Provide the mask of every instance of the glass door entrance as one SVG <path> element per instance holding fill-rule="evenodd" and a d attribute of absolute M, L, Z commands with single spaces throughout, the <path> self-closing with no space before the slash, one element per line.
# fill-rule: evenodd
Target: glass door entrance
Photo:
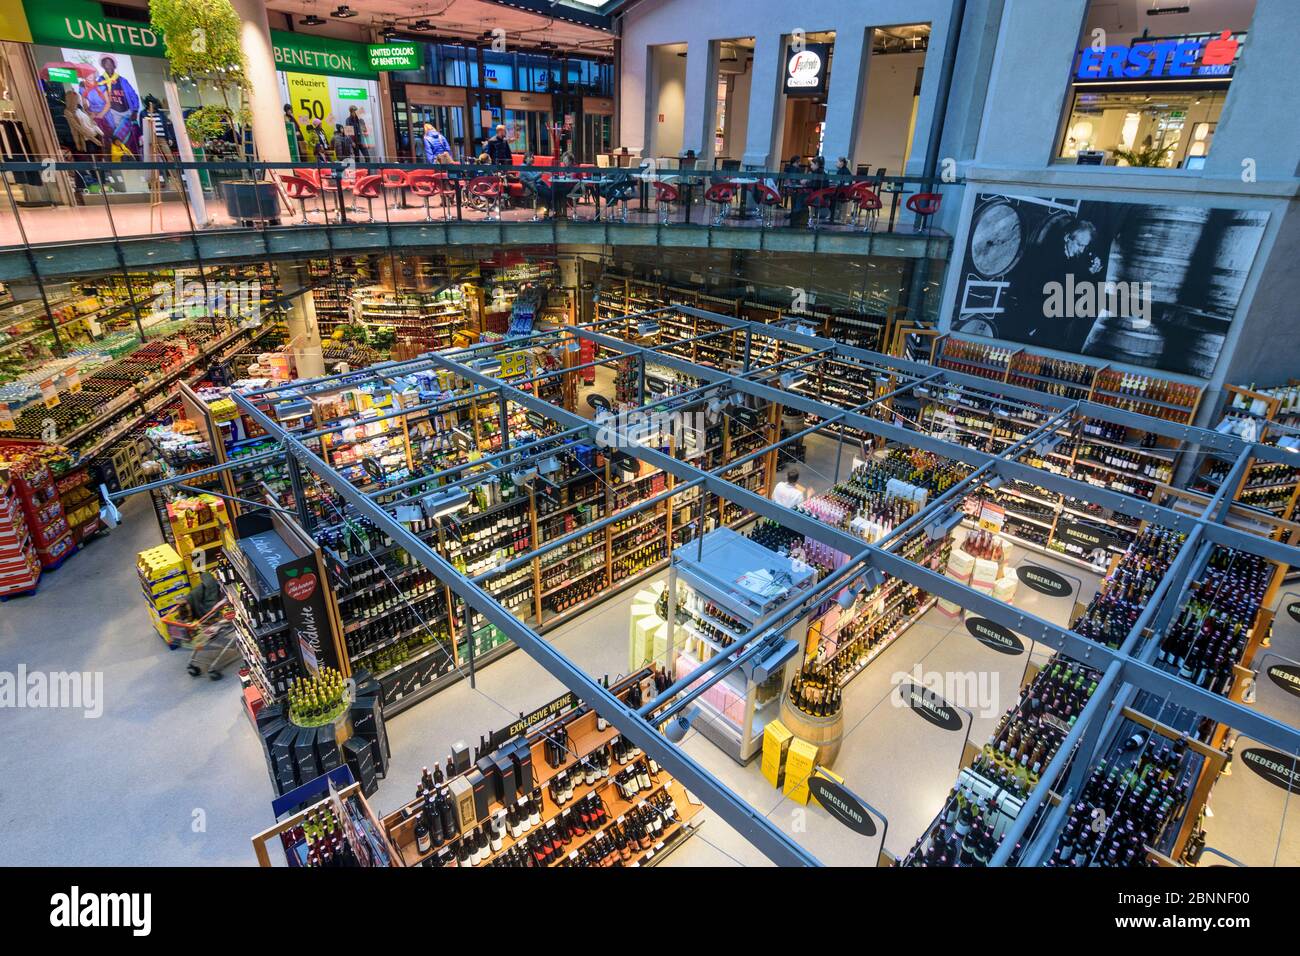
<path fill-rule="evenodd" d="M 432 123 L 449 141 L 455 161 L 459 161 L 473 144 L 467 147 L 465 113 L 464 107 L 454 106 L 407 106 L 405 110 L 398 110 L 398 125 L 405 147 L 404 156 L 423 163 L 425 159 L 423 139 L 425 123 Z"/>

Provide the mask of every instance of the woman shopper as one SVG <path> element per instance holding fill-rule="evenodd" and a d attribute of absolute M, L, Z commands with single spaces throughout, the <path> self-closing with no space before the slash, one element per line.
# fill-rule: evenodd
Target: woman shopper
<path fill-rule="evenodd" d="M 425 161 L 432 164 L 447 164 L 453 162 L 449 143 L 443 134 L 432 124 L 425 122 L 424 127 L 424 134 L 423 138 Z"/>

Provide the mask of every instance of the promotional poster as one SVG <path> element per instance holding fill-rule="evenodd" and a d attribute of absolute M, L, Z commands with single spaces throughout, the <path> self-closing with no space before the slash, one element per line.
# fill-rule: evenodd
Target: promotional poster
<path fill-rule="evenodd" d="M 952 330 L 1178 373 L 1209 377 L 1218 358 L 1267 223 L 1268 213 L 1246 210 L 1048 198 L 1022 195 L 984 194 L 978 195 L 962 260 Z"/>

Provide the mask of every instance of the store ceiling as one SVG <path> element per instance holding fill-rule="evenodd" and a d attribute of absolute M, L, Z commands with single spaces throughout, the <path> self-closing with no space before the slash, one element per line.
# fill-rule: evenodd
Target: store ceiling
<path fill-rule="evenodd" d="M 612 51 L 612 36 L 609 32 L 566 21 L 563 7 L 556 7 L 557 15 L 548 15 L 488 0 L 348 0 L 348 6 L 359 15 L 349 19 L 332 18 L 329 13 L 338 7 L 338 0 L 268 0 L 267 9 L 293 16 L 295 23 L 308 14 L 314 14 L 334 24 L 347 23 L 359 28 L 380 27 L 391 24 L 402 30 L 420 18 L 432 21 L 431 37 L 477 40 L 497 29 L 505 30 L 507 51 L 513 43 L 523 47 L 535 47 L 545 41 L 556 44 L 561 50 L 608 53 Z"/>

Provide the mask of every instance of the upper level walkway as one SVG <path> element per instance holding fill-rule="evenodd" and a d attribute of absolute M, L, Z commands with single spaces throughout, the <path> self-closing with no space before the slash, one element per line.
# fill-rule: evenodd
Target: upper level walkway
<path fill-rule="evenodd" d="M 323 164 L 319 165 L 187 163 L 100 164 L 51 162 L 3 163 L 4 193 L 0 197 L 0 281 L 61 277 L 103 270 L 212 264 L 222 260 L 322 256 L 404 248 L 414 250 L 458 245 L 596 244 L 678 246 L 943 259 L 951 252 L 951 233 L 935 223 L 955 216 L 962 184 L 890 178 L 728 171 L 531 167 Z"/>

